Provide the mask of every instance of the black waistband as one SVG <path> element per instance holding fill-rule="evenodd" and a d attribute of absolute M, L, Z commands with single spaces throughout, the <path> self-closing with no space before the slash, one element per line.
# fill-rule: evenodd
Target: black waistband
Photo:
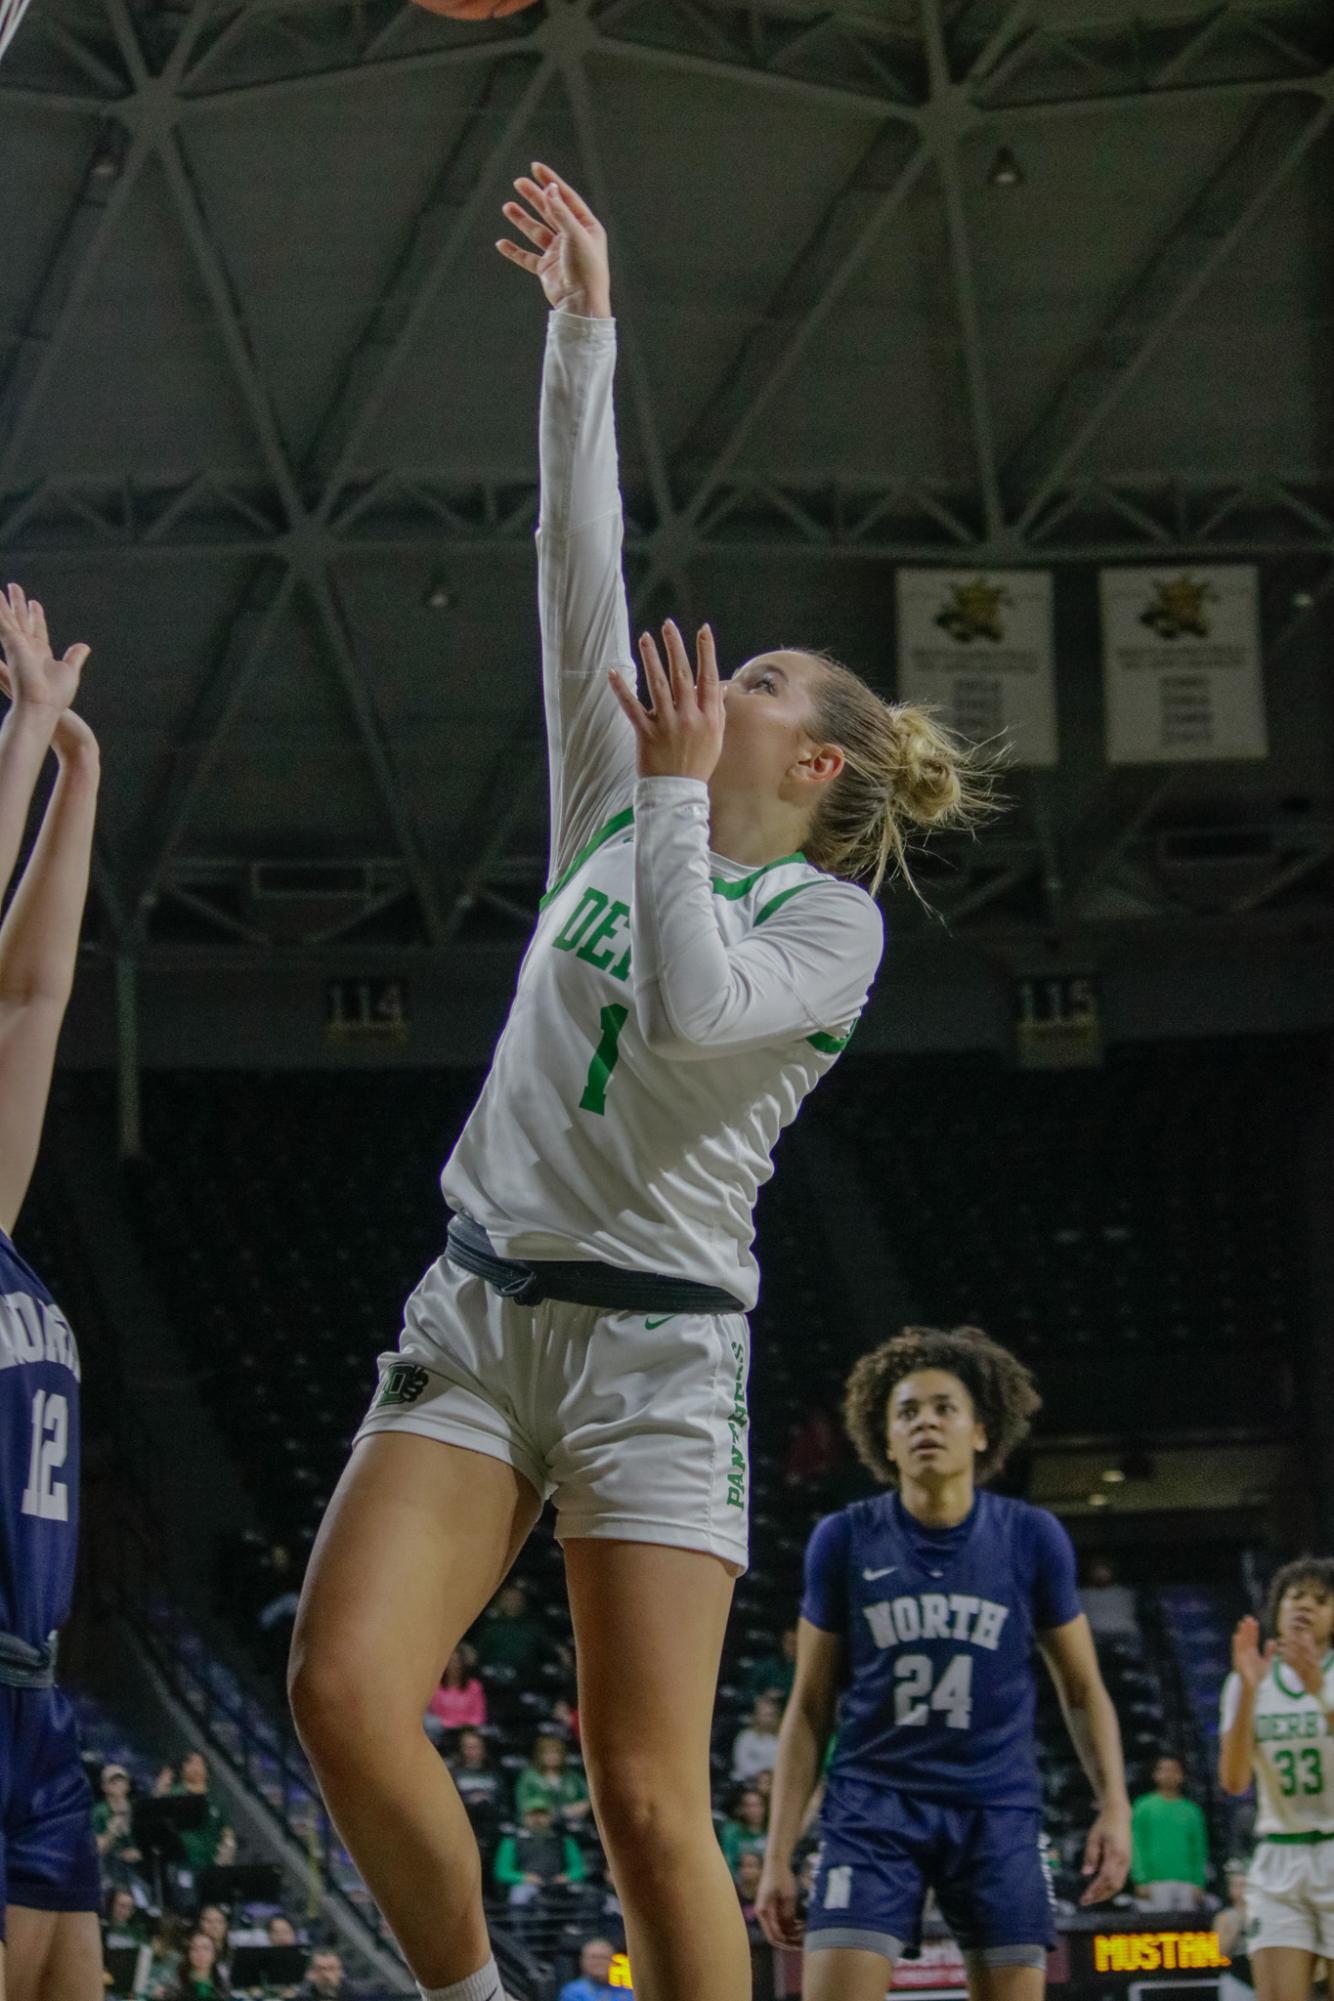
<path fill-rule="evenodd" d="M 55 1684 L 58 1643 L 53 1633 L 44 1645 L 34 1645 L 14 1635 L 0 1632 L 0 1686 L 37 1689 L 51 1687 Z"/>
<path fill-rule="evenodd" d="M 450 1219 L 447 1234 L 447 1255 L 457 1266 L 485 1280 L 494 1290 L 520 1304 L 535 1305 L 549 1299 L 614 1311 L 671 1315 L 691 1313 L 715 1315 L 744 1312 L 741 1302 L 724 1290 L 668 1275 L 627 1270 L 594 1261 L 541 1260 L 531 1263 L 498 1255 L 484 1229 L 461 1214 Z"/>

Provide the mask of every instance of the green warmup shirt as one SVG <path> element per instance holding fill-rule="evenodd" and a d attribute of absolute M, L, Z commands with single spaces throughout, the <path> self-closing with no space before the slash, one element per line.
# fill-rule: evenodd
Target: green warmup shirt
<path fill-rule="evenodd" d="M 1208 1862 L 1206 1829 L 1203 1813 L 1197 1804 L 1185 1798 L 1174 1799 L 1152 1792 L 1136 1798 L 1132 1808 L 1132 1848 L 1131 1877 L 1136 1886 L 1166 1881 L 1192 1884 L 1204 1888 Z"/>

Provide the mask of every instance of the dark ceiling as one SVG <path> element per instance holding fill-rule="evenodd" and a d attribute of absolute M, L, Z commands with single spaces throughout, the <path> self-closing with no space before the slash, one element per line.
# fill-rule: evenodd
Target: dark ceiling
<path fill-rule="evenodd" d="M 94 642 L 86 699 L 108 766 L 94 936 L 135 955 L 344 937 L 459 948 L 527 925 L 544 863 L 532 543 L 542 309 L 535 289 L 493 253 L 500 199 L 533 156 L 557 162 L 605 213 L 613 241 L 630 579 L 637 617 L 712 617 L 729 664 L 768 644 L 828 645 L 893 689 L 895 565 L 913 561 L 1055 566 L 1063 760 L 1056 773 L 1016 777 L 1016 810 L 980 847 L 954 856 L 940 896 L 964 924 L 1020 925 L 1168 915 L 1191 895 L 1163 861 L 1173 828 L 1248 829 L 1256 858 L 1221 899 L 1232 912 L 1333 909 L 1334 744 L 1327 666 L 1334 584 L 1334 16 L 1326 0 L 885 0 L 719 5 L 713 0 L 548 0 L 497 24 L 458 26 L 395 0 L 34 0 L 0 72 L 0 535 L 4 567 L 47 602 L 59 636 Z M 1258 765 L 1108 774 L 1101 760 L 1096 564 L 1233 558 L 1261 564 L 1272 756 Z M 1002 147 L 1019 167 L 1018 185 L 994 185 Z"/>

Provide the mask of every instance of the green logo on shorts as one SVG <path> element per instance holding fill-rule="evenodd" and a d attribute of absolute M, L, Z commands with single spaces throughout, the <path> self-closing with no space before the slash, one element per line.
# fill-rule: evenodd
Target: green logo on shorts
<path fill-rule="evenodd" d="M 428 1386 L 429 1378 L 427 1370 L 417 1365 L 395 1362 L 384 1374 L 372 1408 L 379 1409 L 409 1405 L 418 1400 Z"/>
<path fill-rule="evenodd" d="M 747 1459 L 745 1442 L 748 1420 L 746 1401 L 746 1354 L 744 1344 L 733 1339 L 731 1346 L 736 1365 L 732 1409 L 728 1419 L 730 1442 L 730 1460 L 727 1476 L 727 1506 L 744 1509 L 746 1502 Z"/>

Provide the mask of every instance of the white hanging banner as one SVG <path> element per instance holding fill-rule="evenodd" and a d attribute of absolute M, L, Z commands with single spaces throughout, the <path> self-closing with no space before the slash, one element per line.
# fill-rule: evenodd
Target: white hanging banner
<path fill-rule="evenodd" d="M 949 726 L 973 741 L 1005 739 L 1018 766 L 1052 766 L 1058 754 L 1052 634 L 1052 580 L 1049 571 L 903 570 L 898 571 L 899 698 L 932 705 Z"/>
<path fill-rule="evenodd" d="M 1259 633 L 1257 571 L 1253 566 L 1231 565 L 1178 570 L 1141 568 L 1103 570 L 1101 579 L 1107 755 L 1112 764 L 1165 763 L 1225 759 L 1258 759 L 1268 755 Z"/>

